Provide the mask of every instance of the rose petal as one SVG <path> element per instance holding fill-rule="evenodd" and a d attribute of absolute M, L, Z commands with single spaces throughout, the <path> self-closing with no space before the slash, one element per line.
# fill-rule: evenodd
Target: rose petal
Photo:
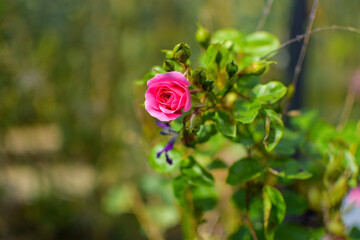
<path fill-rule="evenodd" d="M 155 83 L 166 82 L 170 83 L 174 81 L 178 82 L 186 86 L 190 86 L 190 84 L 188 80 L 186 79 L 182 73 L 173 71 L 175 72 L 170 72 L 162 74 L 156 74 L 154 78 L 153 78 L 147 82 L 147 86 L 149 87 L 153 84 Z"/>

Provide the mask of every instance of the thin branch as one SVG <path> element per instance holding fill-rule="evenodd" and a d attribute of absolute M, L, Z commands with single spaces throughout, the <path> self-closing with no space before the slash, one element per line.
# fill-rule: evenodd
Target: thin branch
<path fill-rule="evenodd" d="M 319 28 L 315 29 L 309 33 L 306 33 L 301 35 L 297 35 L 296 37 L 285 42 L 278 48 L 270 52 L 261 58 L 262 60 L 267 58 L 274 53 L 277 52 L 283 48 L 295 42 L 301 41 L 303 39 L 308 35 L 312 35 L 312 34 L 329 30 L 339 30 L 357 33 L 360 34 L 360 29 L 353 27 L 349 26 L 331 25 L 331 26 Z"/>
<path fill-rule="evenodd" d="M 149 212 L 136 187 L 132 184 L 127 184 L 129 185 L 126 185 L 132 197 L 132 199 L 128 199 L 128 200 L 131 205 L 132 211 L 136 217 L 144 232 L 147 238 L 151 240 L 162 240 L 164 239 L 160 230 L 153 220 Z"/>
<path fill-rule="evenodd" d="M 305 55 L 307 47 L 310 37 L 311 30 L 312 28 L 316 13 L 319 0 L 314 0 L 313 4 L 308 23 L 306 29 L 304 41 L 304 42 L 301 49 L 299 58 L 298 59 L 297 64 L 295 68 L 294 75 L 291 84 L 292 86 L 293 84 L 294 92 L 296 91 L 297 82 L 299 78 L 299 75 L 301 71 L 302 65 Z M 287 111 L 289 107 L 292 96 L 291 95 L 287 101 L 287 102 L 283 111 L 284 116 Z"/>
<path fill-rule="evenodd" d="M 263 12 L 257 27 L 256 30 L 257 31 L 261 30 L 265 24 L 267 18 L 269 14 L 271 7 L 273 3 L 273 0 L 267 0 L 266 4 L 263 10 Z"/>

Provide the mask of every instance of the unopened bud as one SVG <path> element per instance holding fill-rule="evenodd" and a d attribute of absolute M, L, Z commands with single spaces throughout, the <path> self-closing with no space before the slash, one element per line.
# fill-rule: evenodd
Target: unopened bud
<path fill-rule="evenodd" d="M 238 65 L 233 61 L 232 61 L 226 64 L 226 71 L 230 79 L 232 77 L 237 73 L 238 69 Z"/>
<path fill-rule="evenodd" d="M 245 75 L 260 75 L 264 73 L 266 69 L 268 64 L 266 62 L 258 61 L 254 61 L 256 62 L 252 62 L 252 64 L 244 69 L 242 72 Z"/>
<path fill-rule="evenodd" d="M 190 58 L 191 54 L 191 49 L 187 43 L 183 42 L 181 42 L 175 46 L 173 50 L 174 54 L 174 58 L 178 61 L 182 63 L 186 63 L 186 61 Z"/>
<path fill-rule="evenodd" d="M 197 24 L 198 28 L 195 35 L 196 39 L 201 46 L 206 49 L 209 45 L 211 39 L 211 35 L 210 31 L 199 24 Z"/>
<path fill-rule="evenodd" d="M 214 86 L 214 81 L 210 80 L 207 80 L 203 82 L 201 87 L 202 87 L 203 90 L 209 92 L 213 90 Z"/>
<path fill-rule="evenodd" d="M 222 59 L 222 55 L 220 51 L 219 50 L 216 56 L 215 61 L 217 64 L 218 65 L 220 65 L 220 63 Z"/>
<path fill-rule="evenodd" d="M 163 64 L 163 69 L 167 72 L 169 72 L 174 71 L 175 67 L 175 66 L 173 62 L 169 60 L 165 60 Z"/>
<path fill-rule="evenodd" d="M 183 120 L 183 124 L 185 131 L 187 131 L 190 133 L 195 133 L 199 130 L 202 118 L 203 117 L 199 114 L 193 113 L 186 115 Z"/>
<path fill-rule="evenodd" d="M 201 68 L 198 68 L 196 69 L 192 72 L 191 79 L 194 85 L 199 87 L 203 84 L 206 79 L 206 74 L 205 70 Z"/>

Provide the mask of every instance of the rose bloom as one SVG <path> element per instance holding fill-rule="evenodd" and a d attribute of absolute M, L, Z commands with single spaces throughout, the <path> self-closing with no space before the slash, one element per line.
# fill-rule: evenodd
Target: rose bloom
<path fill-rule="evenodd" d="M 145 94 L 145 108 L 149 113 L 152 116 L 156 118 L 161 121 L 170 121 L 176 119 L 184 113 L 190 110 L 191 106 L 190 92 L 188 88 L 190 85 L 189 81 L 187 80 L 181 72 L 169 72 L 162 74 L 158 74 L 153 78 L 147 82 L 148 89 Z"/>

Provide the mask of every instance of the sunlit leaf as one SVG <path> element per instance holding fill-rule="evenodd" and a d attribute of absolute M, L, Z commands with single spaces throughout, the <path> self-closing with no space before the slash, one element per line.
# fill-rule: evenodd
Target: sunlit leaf
<path fill-rule="evenodd" d="M 217 111 L 215 117 L 215 122 L 216 120 L 218 130 L 225 136 L 234 137 L 236 136 L 236 126 L 233 120 L 229 114 L 225 112 L 221 111 Z"/>
<path fill-rule="evenodd" d="M 246 36 L 245 41 L 246 42 L 245 47 L 245 53 L 247 54 L 254 55 L 260 57 L 262 57 L 274 50 L 280 47 L 280 42 L 277 37 L 276 38 L 273 34 L 263 31 L 258 31 L 260 32 L 255 32 Z"/>
<path fill-rule="evenodd" d="M 256 99 L 258 101 L 263 104 L 272 104 L 276 102 L 280 99 L 285 95 L 287 88 L 280 82 L 276 81 L 272 81 L 265 84 L 260 84 L 253 88 L 252 93 Z"/>
<path fill-rule="evenodd" d="M 255 100 L 254 101 L 242 99 L 238 101 L 237 101 L 234 106 L 234 116 L 235 120 L 237 120 L 245 124 L 253 122 L 258 113 L 259 110 L 261 106 L 261 103 Z"/>
<path fill-rule="evenodd" d="M 238 52 L 242 50 L 244 46 L 245 42 L 244 41 L 244 34 L 238 30 L 236 29 L 229 28 L 227 29 L 222 29 L 215 32 L 212 37 L 212 42 L 215 43 L 223 43 L 223 46 L 228 49 L 232 49 L 236 52 Z"/>
<path fill-rule="evenodd" d="M 274 110 L 270 109 L 264 109 L 265 115 L 266 113 L 265 126 L 265 132 L 266 134 L 264 139 L 263 142 L 267 151 L 269 151 L 273 150 L 280 140 L 283 134 L 284 128 L 284 126 L 281 118 Z"/>
<path fill-rule="evenodd" d="M 274 239 L 275 233 L 275 232 L 284 219 L 286 210 L 286 205 L 284 199 L 282 195 L 276 188 L 269 186 L 265 186 L 263 190 L 264 202 L 264 221 L 265 235 L 267 239 L 272 240 Z"/>

